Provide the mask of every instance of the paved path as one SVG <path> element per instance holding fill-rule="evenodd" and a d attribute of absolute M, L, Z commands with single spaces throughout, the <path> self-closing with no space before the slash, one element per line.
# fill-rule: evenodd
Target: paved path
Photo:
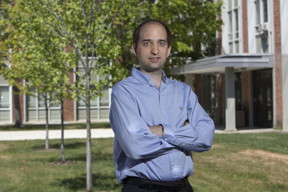
<path fill-rule="evenodd" d="M 0 131 L 0 141 L 4 141 L 23 140 L 44 140 L 46 136 L 46 134 L 45 130 L 35 130 L 33 131 Z M 106 128 L 104 129 L 91 129 L 91 137 L 94 138 L 113 138 L 114 134 L 111 128 Z M 64 135 L 65 139 L 78 138 L 86 138 L 86 129 L 80 129 L 76 130 L 66 130 L 64 131 Z M 216 130 L 217 135 L 218 134 L 222 134 L 241 133 L 254 133 L 267 132 L 271 132 L 276 131 L 273 129 L 252 129 L 248 130 L 242 130 L 230 132 L 226 132 L 221 130 Z M 49 130 L 49 139 L 60 139 L 61 137 L 61 131 L 59 130 Z"/>
<path fill-rule="evenodd" d="M 38 139 L 43 140 L 46 138 L 46 134 L 45 130 L 41 131 L 42 130 L 36 130 L 38 131 L 33 130 L 35 131 L 0 131 L 0 141 L 24 140 L 36 140 Z M 114 137 L 114 133 L 113 133 L 112 129 L 91 129 L 91 137 L 94 138 L 109 138 Z M 79 130 L 65 130 L 64 133 L 64 137 L 65 139 L 76 138 L 86 138 L 86 129 L 83 129 Z M 60 139 L 61 137 L 61 131 L 59 130 L 49 130 L 49 139 Z"/>

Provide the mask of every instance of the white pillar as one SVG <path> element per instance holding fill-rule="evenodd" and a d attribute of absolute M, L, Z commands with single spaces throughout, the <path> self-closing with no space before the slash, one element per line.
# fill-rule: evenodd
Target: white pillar
<path fill-rule="evenodd" d="M 282 104 L 283 110 L 283 127 L 282 127 L 284 131 L 288 131 L 288 33 L 288 26 L 287 22 L 288 16 L 288 1 L 286 0 L 282 0 L 280 1 L 281 27 L 281 38 L 282 58 L 282 92 L 283 106 Z"/>
<path fill-rule="evenodd" d="M 229 67 L 225 69 L 225 99 L 226 103 L 225 118 L 225 131 L 236 131 L 236 114 L 235 95 L 235 79 L 234 68 L 230 67 Z"/>

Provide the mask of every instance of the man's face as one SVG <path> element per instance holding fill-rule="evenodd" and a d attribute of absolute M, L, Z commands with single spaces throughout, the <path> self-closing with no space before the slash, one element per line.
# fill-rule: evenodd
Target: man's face
<path fill-rule="evenodd" d="M 162 68 L 165 62 L 167 57 L 169 56 L 171 48 L 170 45 L 168 48 L 167 38 L 167 34 L 165 29 L 161 24 L 157 23 L 147 23 L 141 28 L 139 41 L 137 45 L 133 44 L 132 48 L 135 52 L 135 54 L 138 58 L 140 66 L 140 69 L 144 71 L 145 72 L 150 72 L 161 71 Z"/>

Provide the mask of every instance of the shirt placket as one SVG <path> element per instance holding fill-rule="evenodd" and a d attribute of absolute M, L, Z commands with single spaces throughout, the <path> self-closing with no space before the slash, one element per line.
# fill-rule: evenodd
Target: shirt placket
<path fill-rule="evenodd" d="M 165 124 L 169 124 L 169 119 L 172 118 L 167 115 L 169 113 L 167 113 L 169 109 L 166 108 L 166 102 L 169 102 L 169 99 L 165 96 L 169 97 L 169 94 L 165 94 L 165 90 L 167 91 L 168 87 L 169 88 L 167 84 L 164 84 L 162 81 L 162 84 L 159 90 L 158 89 L 159 97 L 159 102 L 161 114 L 161 122 L 163 122 Z M 171 176 L 174 178 L 179 178 L 180 175 L 182 170 L 181 171 L 181 166 L 179 163 L 179 159 L 177 150 L 174 150 L 174 152 L 170 153 L 169 157 L 170 161 L 169 160 L 171 171 Z M 171 126 L 170 126 L 171 129 L 175 127 Z"/>

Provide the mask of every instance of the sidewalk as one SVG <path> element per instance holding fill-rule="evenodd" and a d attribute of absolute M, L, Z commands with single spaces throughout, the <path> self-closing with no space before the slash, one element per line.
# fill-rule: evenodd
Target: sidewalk
<path fill-rule="evenodd" d="M 0 131 L 0 141 L 6 141 L 25 140 L 45 140 L 46 136 L 46 131 L 44 130 L 34 130 L 32 131 Z M 99 128 L 100 129 L 91 129 L 91 138 L 113 138 L 114 134 L 111 128 L 107 128 L 103 129 Z M 223 134 L 244 133 L 260 133 L 278 131 L 271 128 L 272 129 L 257 129 L 243 130 L 239 130 L 231 132 L 227 132 L 222 130 L 216 129 L 215 132 L 217 134 Z M 76 130 L 64 130 L 64 138 L 66 139 L 79 138 L 86 138 L 86 129 L 78 129 Z M 61 130 L 49 130 L 49 139 L 60 139 L 61 137 Z"/>
<path fill-rule="evenodd" d="M 44 130 L 40 130 L 34 131 L 36 130 L 32 131 L 0 131 L 0 141 L 30 140 L 35 140 L 39 139 L 41 140 L 45 140 L 46 136 L 46 131 Z M 112 130 L 113 129 L 91 129 L 91 138 L 110 138 L 114 137 L 114 134 Z M 64 130 L 64 137 L 65 139 L 78 138 L 86 138 L 86 129 L 79 129 L 77 130 Z M 61 137 L 61 130 L 49 130 L 49 139 L 60 139 Z"/>

